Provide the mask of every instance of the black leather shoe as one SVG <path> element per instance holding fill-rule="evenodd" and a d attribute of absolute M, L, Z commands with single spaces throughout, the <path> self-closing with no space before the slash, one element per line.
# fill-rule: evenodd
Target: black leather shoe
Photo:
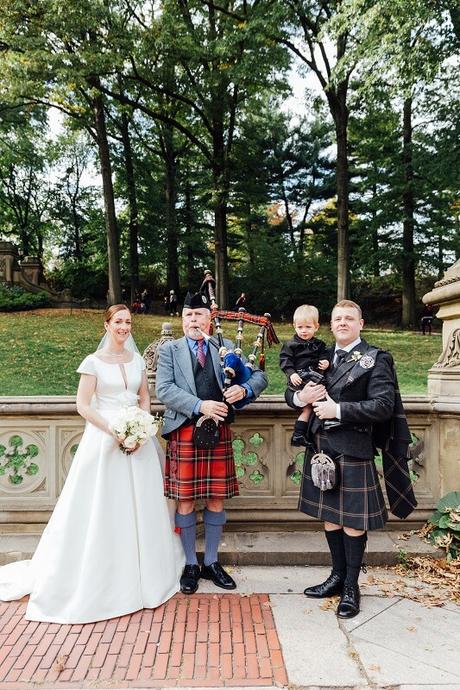
<path fill-rule="evenodd" d="M 360 603 L 360 591 L 358 585 L 344 584 L 343 592 L 337 610 L 337 615 L 338 617 L 347 619 L 355 617 L 359 613 L 360 609 L 359 605 Z"/>
<path fill-rule="evenodd" d="M 291 446 L 300 447 L 306 447 L 308 444 L 307 438 L 306 438 L 305 434 L 298 432 L 294 431 L 292 435 L 291 440 L 290 442 Z"/>
<path fill-rule="evenodd" d="M 200 569 L 198 565 L 189 565 L 185 565 L 182 575 L 180 579 L 180 588 L 182 593 L 187 594 L 192 594 L 196 592 L 198 588 L 198 582 L 200 578 Z"/>
<path fill-rule="evenodd" d="M 203 565 L 201 569 L 201 578 L 209 580 L 212 580 L 215 585 L 224 589 L 231 590 L 235 589 L 237 585 L 231 577 L 222 567 L 217 561 L 209 565 Z"/>
<path fill-rule="evenodd" d="M 304 594 L 308 597 L 313 598 L 321 598 L 330 597 L 342 593 L 344 585 L 344 580 L 338 573 L 331 572 L 328 578 L 321 584 L 314 586 L 308 587 L 304 590 Z"/>

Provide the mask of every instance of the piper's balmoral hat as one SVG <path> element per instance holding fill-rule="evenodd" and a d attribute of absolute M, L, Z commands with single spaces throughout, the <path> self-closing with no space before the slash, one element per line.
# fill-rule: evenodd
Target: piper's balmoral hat
<path fill-rule="evenodd" d="M 211 310 L 210 304 L 208 299 L 206 295 L 200 292 L 193 294 L 190 292 L 188 292 L 185 298 L 184 303 L 184 308 L 191 309 L 196 309 L 203 308 Z"/>

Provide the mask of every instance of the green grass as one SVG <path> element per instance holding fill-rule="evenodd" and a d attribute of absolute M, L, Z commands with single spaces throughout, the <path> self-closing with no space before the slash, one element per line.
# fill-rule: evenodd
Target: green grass
<path fill-rule="evenodd" d="M 73 395 L 76 391 L 79 377 L 75 370 L 86 355 L 95 350 L 103 332 L 102 311 L 37 310 L 32 312 L 0 313 L 0 395 L 7 396 L 20 395 Z M 426 373 L 441 352 L 441 338 L 439 334 L 423 337 L 418 333 L 370 329 L 363 332 L 363 336 L 371 343 L 391 351 L 396 361 L 400 387 L 403 394 L 424 394 L 426 390 Z M 159 337 L 163 316 L 135 316 L 133 318 L 133 333 L 140 351 Z M 275 394 L 284 392 L 285 378 L 278 366 L 279 346 L 275 346 L 266 352 L 269 386 L 265 393 Z M 245 329 L 244 351 L 247 355 L 251 350 L 257 331 L 253 325 Z M 290 325 L 274 324 L 281 342 L 292 337 L 293 330 Z M 234 340 L 236 330 L 235 323 L 227 321 L 224 325 L 224 336 Z M 182 335 L 180 317 L 172 319 L 175 337 Z M 329 344 L 331 337 L 327 328 L 322 326 L 319 336 Z"/>

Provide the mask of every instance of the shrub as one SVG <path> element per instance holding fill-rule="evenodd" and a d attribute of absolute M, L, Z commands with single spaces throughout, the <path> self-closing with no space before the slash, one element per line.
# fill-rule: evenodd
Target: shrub
<path fill-rule="evenodd" d="M 445 549 L 447 561 L 450 561 L 460 557 L 460 492 L 453 491 L 448 493 L 439 501 L 433 514 L 430 518 L 427 534 L 428 539 L 433 545 Z"/>
<path fill-rule="evenodd" d="M 20 311 L 38 308 L 48 306 L 50 302 L 49 297 L 44 293 L 31 293 L 19 286 L 11 286 L 1 283 L 0 284 L 0 311 Z"/>

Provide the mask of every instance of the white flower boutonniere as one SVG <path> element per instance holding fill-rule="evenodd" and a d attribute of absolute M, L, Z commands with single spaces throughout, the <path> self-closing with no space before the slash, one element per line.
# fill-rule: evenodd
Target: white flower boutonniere
<path fill-rule="evenodd" d="M 353 351 L 351 355 L 351 357 L 349 361 L 357 362 L 361 359 L 362 355 L 362 353 L 358 351 Z"/>

